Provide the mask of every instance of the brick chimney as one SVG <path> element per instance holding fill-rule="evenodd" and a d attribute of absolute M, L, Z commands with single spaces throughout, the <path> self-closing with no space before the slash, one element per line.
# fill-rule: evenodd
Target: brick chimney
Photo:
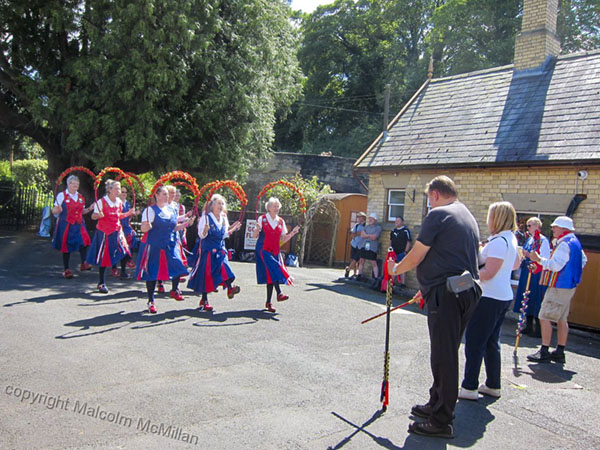
<path fill-rule="evenodd" d="M 516 70 L 524 70 L 537 68 L 550 56 L 558 56 L 560 52 L 560 43 L 556 34 L 558 7 L 558 0 L 524 0 L 521 32 L 517 35 L 515 45 L 514 66 Z"/>

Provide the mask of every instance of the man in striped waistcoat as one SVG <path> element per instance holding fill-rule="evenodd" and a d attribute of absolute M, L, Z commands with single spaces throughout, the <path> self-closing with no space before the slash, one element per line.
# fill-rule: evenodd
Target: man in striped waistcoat
<path fill-rule="evenodd" d="M 569 329 L 567 320 L 571 302 L 577 286 L 581 281 L 582 272 L 587 260 L 580 243 L 574 233 L 575 229 L 571 217 L 561 216 L 556 218 L 551 225 L 553 236 L 556 242 L 549 258 L 544 258 L 535 252 L 526 252 L 528 257 L 533 261 L 538 262 L 544 269 L 540 283 L 548 287 L 543 300 L 539 315 L 542 338 L 542 347 L 535 353 L 526 357 L 528 360 L 536 362 L 546 362 L 553 361 L 563 364 L 565 360 L 564 350 L 566 343 Z M 557 323 L 557 347 L 555 351 L 549 353 L 549 347 L 552 336 L 552 321 Z"/>

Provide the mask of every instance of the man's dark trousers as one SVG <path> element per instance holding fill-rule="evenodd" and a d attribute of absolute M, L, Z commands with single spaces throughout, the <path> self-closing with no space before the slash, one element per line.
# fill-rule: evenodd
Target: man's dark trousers
<path fill-rule="evenodd" d="M 454 410 L 458 396 L 459 374 L 459 357 L 458 353 L 461 340 L 467 324 L 475 309 L 479 300 L 481 293 L 479 289 L 470 289 L 458 295 L 449 292 L 444 284 L 432 288 L 426 295 L 431 352 L 430 360 L 433 379 L 433 384 L 430 390 L 430 398 L 428 403 L 432 408 L 431 422 L 437 426 L 441 426 L 452 423 Z"/>

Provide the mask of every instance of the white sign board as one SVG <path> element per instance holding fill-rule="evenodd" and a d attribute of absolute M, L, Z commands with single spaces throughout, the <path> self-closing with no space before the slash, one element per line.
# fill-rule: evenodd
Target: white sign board
<path fill-rule="evenodd" d="M 244 239 L 244 250 L 255 250 L 256 244 L 258 238 L 253 238 L 252 236 L 256 227 L 257 221 L 248 219 L 246 222 L 245 232 Z"/>

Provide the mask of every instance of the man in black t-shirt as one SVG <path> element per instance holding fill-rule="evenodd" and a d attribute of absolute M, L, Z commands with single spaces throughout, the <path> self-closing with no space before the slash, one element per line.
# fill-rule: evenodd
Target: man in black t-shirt
<path fill-rule="evenodd" d="M 406 254 L 409 250 L 411 245 L 411 234 L 409 229 L 405 226 L 403 217 L 400 216 L 395 218 L 395 228 L 390 233 L 390 244 L 396 256 L 396 262 L 399 262 Z M 401 286 L 403 286 L 405 282 L 405 274 L 398 275 L 398 281 Z"/>
<path fill-rule="evenodd" d="M 479 231 L 476 220 L 466 207 L 458 201 L 456 188 L 453 181 L 444 175 L 433 179 L 427 186 L 426 192 L 432 209 L 425 218 L 414 248 L 396 265 L 389 264 L 391 275 L 398 275 L 416 267 L 421 291 L 427 305 L 428 323 L 431 351 L 431 368 L 434 382 L 429 391 L 429 401 L 423 405 L 415 405 L 410 412 L 415 416 L 428 419 L 424 422 L 413 422 L 408 431 L 427 436 L 454 437 L 453 425 L 454 411 L 458 395 L 459 345 L 466 326 L 479 300 L 481 290 L 478 285 L 457 295 L 448 291 L 446 284 L 447 278 L 468 271 L 475 280 L 479 279 L 478 264 Z"/>

